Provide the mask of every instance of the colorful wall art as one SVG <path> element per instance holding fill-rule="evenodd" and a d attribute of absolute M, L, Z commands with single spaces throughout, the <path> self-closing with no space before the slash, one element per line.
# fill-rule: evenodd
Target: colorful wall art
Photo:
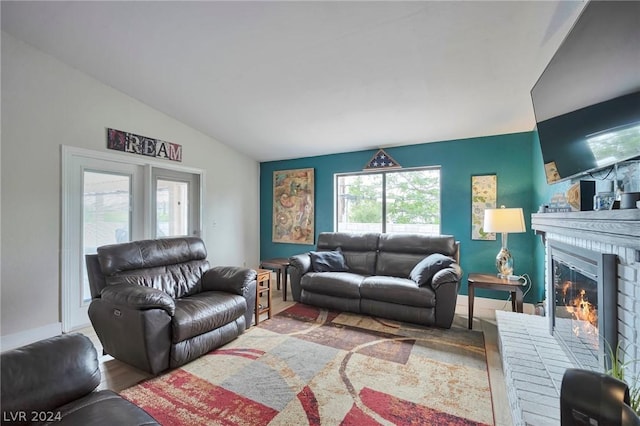
<path fill-rule="evenodd" d="M 314 168 L 277 171 L 273 171 L 273 214 L 272 241 L 281 243 L 314 244 Z"/>

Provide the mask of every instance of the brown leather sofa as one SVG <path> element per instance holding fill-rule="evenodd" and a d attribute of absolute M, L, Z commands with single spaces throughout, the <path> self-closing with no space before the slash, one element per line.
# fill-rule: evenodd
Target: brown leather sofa
<path fill-rule="evenodd" d="M 96 387 L 100 384 L 101 376 L 96 350 L 92 343 L 86 336 L 79 334 L 68 334 L 47 339 L 2 353 L 0 357 L 1 377 L 2 424 L 20 425 L 36 423 L 38 424 L 91 426 L 104 425 L 154 425 L 158 424 L 147 412 L 109 390 L 95 391 Z"/>
<path fill-rule="evenodd" d="M 93 300 L 89 307 L 89 317 L 106 353 L 122 361 L 153 374 L 185 364 L 236 338 L 250 326 L 256 297 L 256 270 L 227 266 L 210 267 L 204 243 L 200 238 L 188 237 L 137 241 L 98 247 L 96 255 L 86 255 L 86 263 Z"/>
<path fill-rule="evenodd" d="M 406 322 L 450 328 L 453 320 L 462 271 L 459 265 L 459 243 L 451 236 L 430 236 L 415 234 L 323 232 L 318 237 L 317 250 L 291 257 L 289 269 L 292 295 L 295 301 L 330 309 L 360 313 Z M 329 262 L 329 266 L 315 263 L 313 258 L 331 252 L 344 258 L 344 264 Z"/>

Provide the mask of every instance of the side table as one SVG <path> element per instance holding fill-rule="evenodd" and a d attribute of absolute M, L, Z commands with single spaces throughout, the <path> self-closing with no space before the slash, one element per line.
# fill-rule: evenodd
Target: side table
<path fill-rule="evenodd" d="M 277 289 L 280 290 L 281 284 L 281 278 L 282 276 L 283 290 L 283 301 L 287 301 L 287 270 L 290 264 L 289 259 L 285 258 L 273 258 L 271 259 L 261 260 L 259 267 L 272 270 L 276 272 L 277 282 Z"/>
<path fill-rule="evenodd" d="M 511 292 L 512 310 L 515 312 L 523 313 L 523 293 L 522 289 L 525 284 L 520 281 L 514 281 L 503 279 L 491 274 L 471 273 L 468 276 L 468 328 L 472 329 L 474 303 L 474 294 L 476 288 L 480 288 L 503 291 L 507 291 Z"/>
<path fill-rule="evenodd" d="M 267 312 L 267 318 L 270 319 L 272 314 L 271 287 L 271 270 L 265 269 L 257 269 L 256 301 L 255 302 L 255 325 L 258 325 L 260 321 L 260 315 Z M 267 296 L 267 302 L 265 306 L 260 303 L 260 299 L 263 294 Z"/>

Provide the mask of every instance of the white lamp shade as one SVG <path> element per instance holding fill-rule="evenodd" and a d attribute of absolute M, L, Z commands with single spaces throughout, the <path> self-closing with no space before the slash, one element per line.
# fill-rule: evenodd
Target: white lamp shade
<path fill-rule="evenodd" d="M 485 232 L 504 233 L 521 233 L 526 231 L 522 208 L 503 208 L 493 209 L 486 209 L 484 213 L 484 224 L 483 229 Z"/>

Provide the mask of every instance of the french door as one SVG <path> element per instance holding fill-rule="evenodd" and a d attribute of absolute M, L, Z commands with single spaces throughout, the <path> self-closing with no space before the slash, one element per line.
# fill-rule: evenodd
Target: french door
<path fill-rule="evenodd" d="M 195 235 L 200 235 L 200 188 L 201 172 L 168 169 L 164 164 L 134 163 L 127 157 L 107 155 L 63 146 L 62 236 L 61 267 L 62 291 L 62 325 L 64 332 L 87 326 L 89 322 L 87 311 L 91 298 L 84 257 L 88 254 L 95 254 L 98 246 L 148 238 Z"/>

